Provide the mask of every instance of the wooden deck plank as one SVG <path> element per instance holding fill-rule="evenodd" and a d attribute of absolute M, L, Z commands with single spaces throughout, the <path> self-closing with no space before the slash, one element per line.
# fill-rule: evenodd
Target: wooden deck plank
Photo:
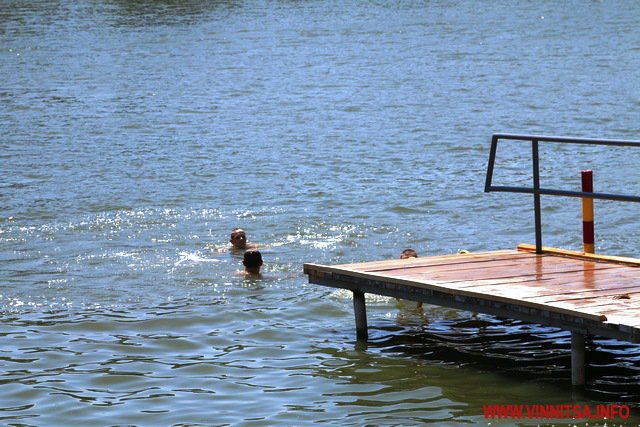
<path fill-rule="evenodd" d="M 535 298 L 552 298 L 556 300 L 567 299 L 582 299 L 591 298 L 614 297 L 619 297 L 628 293 L 640 291 L 639 287 L 632 285 L 621 285 L 618 287 L 607 289 L 592 289 L 580 291 L 581 290 L 570 290 L 563 293 L 559 291 L 554 291 L 542 292 Z"/>
<path fill-rule="evenodd" d="M 548 265 L 562 264 L 569 265 L 576 265 L 577 253 L 574 257 L 568 256 L 556 256 L 549 254 L 537 255 L 527 251 L 507 250 L 480 252 L 476 253 L 440 255 L 400 260 L 397 259 L 349 264 L 336 265 L 333 267 L 362 271 L 379 272 L 401 268 L 405 269 L 420 268 L 430 266 L 451 266 L 457 264 L 463 267 L 479 263 L 503 262 L 513 261 L 517 264 L 524 263 L 526 259 L 534 263 L 539 262 Z M 607 266 L 609 268 L 614 267 L 619 264 L 602 260 L 607 258 L 623 259 L 630 263 L 629 258 L 592 256 L 587 258 L 581 257 L 580 259 L 589 265 Z M 575 254 L 570 251 L 563 251 L 562 254 Z"/>
<path fill-rule="evenodd" d="M 614 263 L 631 266 L 632 267 L 640 267 L 640 259 L 625 257 L 602 255 L 604 254 L 594 254 L 556 248 L 543 247 L 543 252 L 550 255 L 582 259 L 588 259 L 603 262 Z M 534 253 L 536 249 L 534 244 L 519 244 L 516 250 L 520 251 Z"/>
<path fill-rule="evenodd" d="M 381 273 L 401 271 L 407 274 L 427 272 L 432 273 L 444 272 L 448 274 L 462 274 L 466 271 L 471 271 L 477 273 L 478 270 L 497 270 L 504 272 L 510 270 L 518 272 L 530 271 L 537 274 L 556 271 L 576 271 L 606 269 L 616 268 L 621 266 L 587 261 L 579 265 L 575 260 L 557 258 L 537 258 L 529 256 L 518 255 L 513 257 L 497 258 L 450 258 L 443 260 L 429 260 L 425 259 L 406 262 L 399 260 L 381 267 L 377 266 L 370 266 L 365 264 L 358 266 L 334 266 L 355 271 L 364 271 L 374 273 Z"/>
<path fill-rule="evenodd" d="M 383 272 L 386 274 L 400 274 L 404 277 L 413 278 L 417 280 L 428 279 L 447 281 L 493 280 L 516 277 L 520 278 L 535 277 L 540 281 L 542 276 L 553 277 L 554 274 L 583 273 L 586 271 L 601 270 L 612 270 L 613 275 L 615 270 L 620 271 L 619 268 L 612 266 L 587 266 L 583 269 L 578 265 L 572 264 L 560 265 L 555 267 L 541 266 L 537 266 L 523 263 L 519 265 L 519 264 L 498 265 L 492 265 L 484 266 L 480 269 L 469 266 L 462 268 L 445 269 L 441 268 L 402 270 L 387 270 Z"/>
<path fill-rule="evenodd" d="M 535 255 L 524 252 L 520 252 L 516 250 L 498 250 L 492 251 L 463 254 L 449 254 L 415 258 L 403 259 L 393 259 L 334 265 L 333 267 L 359 270 L 363 268 L 373 270 L 378 268 L 383 269 L 390 266 L 395 267 L 400 263 L 405 266 L 410 266 L 414 264 L 421 265 L 430 265 L 449 262 L 457 262 L 463 259 L 483 260 L 498 259 L 502 259 L 509 256 L 517 257 L 518 256 L 528 255 L 533 258 Z"/>
<path fill-rule="evenodd" d="M 552 304 L 556 302 L 590 300 L 606 298 L 615 298 L 640 292 L 640 284 L 629 284 L 621 285 L 617 282 L 610 282 L 609 286 L 603 288 L 587 287 L 578 283 L 572 283 L 567 286 L 546 283 L 542 284 L 538 281 L 512 282 L 508 284 L 496 285 L 485 279 L 481 284 L 476 281 L 471 283 L 467 282 L 437 282 L 441 286 L 445 286 L 453 290 L 459 290 L 471 291 L 488 295 L 514 299 L 515 298 L 534 303 Z M 416 280 L 417 284 L 422 282 Z M 405 279 L 407 277 L 399 276 Z"/>
<path fill-rule="evenodd" d="M 617 273 L 614 268 L 597 268 L 582 270 L 576 267 L 572 268 L 531 268 L 525 265 L 521 267 L 514 265 L 503 265 L 478 268 L 453 269 L 449 270 L 443 269 L 397 270 L 393 270 L 382 272 L 379 274 L 396 275 L 402 275 L 403 277 L 418 280 L 425 280 L 429 279 L 436 280 L 453 282 L 460 281 L 484 281 L 488 280 L 495 281 L 516 278 L 520 281 L 526 280 L 540 282 L 544 280 L 549 281 L 553 279 L 565 278 L 570 281 L 577 276 L 576 273 L 582 276 L 582 282 L 588 285 L 589 277 L 585 277 L 585 273 L 594 272 L 597 276 L 594 275 L 592 280 L 595 284 L 596 279 L 604 279 L 608 277 L 614 277 Z M 378 273 L 372 272 L 366 271 L 370 273 Z"/>
<path fill-rule="evenodd" d="M 583 259 L 582 263 L 574 259 L 562 257 L 556 257 L 545 255 L 538 255 L 512 251 L 503 255 L 497 255 L 492 252 L 472 256 L 468 254 L 463 254 L 444 257 L 437 256 L 402 260 L 389 260 L 382 263 L 367 263 L 340 265 L 333 266 L 337 268 L 352 269 L 356 271 L 382 272 L 386 271 L 403 270 L 407 271 L 427 269 L 455 271 L 459 270 L 496 267 L 510 265 L 515 266 L 546 269 L 563 269 L 569 267 L 580 270 L 621 267 L 617 264 L 606 263 Z"/>
<path fill-rule="evenodd" d="M 457 282 L 450 285 L 451 289 L 472 290 L 479 293 L 488 294 L 492 294 L 516 297 L 526 301 L 550 303 L 557 301 L 585 299 L 593 298 L 616 297 L 634 292 L 640 291 L 640 287 L 636 285 L 621 285 L 606 289 L 587 289 L 576 287 L 572 289 L 550 289 L 546 287 L 515 283 L 505 284 L 496 286 L 491 284 L 487 284 L 480 286 L 465 286 L 466 282 Z"/>
<path fill-rule="evenodd" d="M 513 286 L 518 285 L 531 288 L 540 294 L 539 296 L 549 295 L 604 291 L 612 291 L 633 288 L 639 285 L 630 281 L 637 278 L 637 274 L 632 274 L 628 272 L 623 272 L 614 276 L 608 275 L 596 275 L 586 278 L 582 273 L 576 273 L 557 275 L 548 275 L 541 278 L 532 276 L 512 277 L 500 279 L 482 280 L 450 281 L 451 285 L 463 288 L 475 289 L 480 292 L 495 289 L 498 293 L 502 287 L 505 287 L 504 292 L 510 292 L 514 291 Z"/>
<path fill-rule="evenodd" d="M 640 299 L 640 289 L 638 292 L 632 293 L 625 293 L 630 298 L 620 298 L 616 295 L 588 298 L 574 298 L 556 299 L 552 301 L 541 298 L 537 301 L 547 304 L 546 303 L 558 305 L 570 305 L 579 309 L 596 309 L 600 312 L 605 306 L 610 307 L 624 308 L 626 310 L 638 308 L 638 302 Z M 533 297 L 531 300 L 535 300 Z"/>

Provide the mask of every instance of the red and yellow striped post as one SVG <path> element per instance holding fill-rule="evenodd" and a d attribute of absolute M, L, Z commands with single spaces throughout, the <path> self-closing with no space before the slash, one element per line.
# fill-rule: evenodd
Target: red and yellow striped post
<path fill-rule="evenodd" d="M 582 199 L 583 240 L 583 249 L 585 253 L 595 253 L 594 219 L 594 204 L 592 198 L 584 197 Z M 582 188 L 582 192 L 593 192 L 593 174 L 591 170 L 581 170 Z"/>

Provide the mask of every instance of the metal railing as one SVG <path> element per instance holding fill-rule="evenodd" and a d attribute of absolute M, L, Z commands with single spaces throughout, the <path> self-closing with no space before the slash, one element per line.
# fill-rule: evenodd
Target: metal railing
<path fill-rule="evenodd" d="M 539 143 L 553 143 L 629 147 L 635 147 L 640 148 L 640 141 L 626 140 L 591 139 L 530 135 L 508 134 L 493 134 L 491 142 L 491 146 L 485 185 L 485 192 L 505 192 L 533 194 L 534 198 L 536 253 L 542 254 L 541 208 L 540 199 L 541 195 L 563 196 L 631 202 L 640 202 L 640 197 L 636 196 L 595 192 L 571 191 L 540 187 Z M 492 185 L 493 174 L 498 144 L 499 140 L 521 141 L 531 143 L 532 151 L 532 175 L 533 183 L 531 187 L 508 186 L 500 186 Z"/>

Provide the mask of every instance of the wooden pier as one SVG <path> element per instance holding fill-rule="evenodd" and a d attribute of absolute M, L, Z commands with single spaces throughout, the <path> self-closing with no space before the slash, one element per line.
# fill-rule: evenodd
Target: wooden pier
<path fill-rule="evenodd" d="M 367 340 L 367 321 L 364 294 L 370 293 L 483 313 L 561 328 L 572 332 L 572 384 L 581 386 L 585 381 L 584 369 L 585 335 L 593 335 L 640 343 L 640 259 L 604 256 L 543 247 L 541 253 L 536 253 L 536 245 L 519 245 L 517 249 L 348 264 L 330 266 L 307 263 L 303 266 L 310 283 L 351 290 L 353 294 L 357 339 Z"/>

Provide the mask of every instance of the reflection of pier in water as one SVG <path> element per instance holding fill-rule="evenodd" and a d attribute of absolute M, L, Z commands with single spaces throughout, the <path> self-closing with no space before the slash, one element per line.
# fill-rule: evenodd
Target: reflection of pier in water
<path fill-rule="evenodd" d="M 370 293 L 484 313 L 572 330 L 572 376 L 574 384 L 584 383 L 584 336 L 588 334 L 640 343 L 640 308 L 637 303 L 640 293 L 640 260 L 616 257 L 610 257 L 546 248 L 543 254 L 536 254 L 533 245 L 520 245 L 517 250 L 509 250 L 392 260 L 330 266 L 305 263 L 304 270 L 311 283 L 346 289 L 353 291 L 357 335 L 359 339 L 367 340 L 367 322 L 364 295 Z"/>

